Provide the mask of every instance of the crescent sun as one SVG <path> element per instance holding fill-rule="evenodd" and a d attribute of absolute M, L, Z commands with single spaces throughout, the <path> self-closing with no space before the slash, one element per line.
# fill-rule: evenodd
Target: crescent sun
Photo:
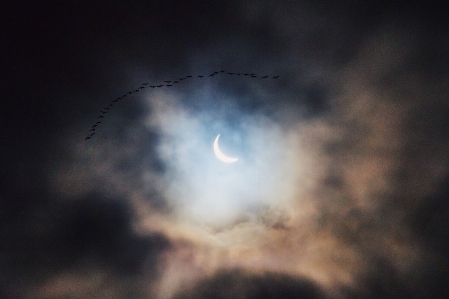
<path fill-rule="evenodd" d="M 232 158 L 225 155 L 221 152 L 218 146 L 218 141 L 220 134 L 216 137 L 216 138 L 214 142 L 214 152 L 218 159 L 222 161 L 222 162 L 229 163 L 237 162 L 238 158 Z"/>

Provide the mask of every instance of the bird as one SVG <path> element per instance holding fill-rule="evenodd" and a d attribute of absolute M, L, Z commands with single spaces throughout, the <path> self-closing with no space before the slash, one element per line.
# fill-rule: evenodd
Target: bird
<path fill-rule="evenodd" d="M 100 116 L 97 118 L 104 118 L 104 116 Z"/>
<path fill-rule="evenodd" d="M 248 76 L 250 74 L 243 74 L 244 76 Z"/>
<path fill-rule="evenodd" d="M 186 77 L 186 78 L 190 78 L 193 77 L 189 75 L 187 76 Z"/>
<path fill-rule="evenodd" d="M 202 76 L 198 76 L 198 78 L 204 77 Z"/>
<path fill-rule="evenodd" d="M 220 72 L 222 73 L 226 71 L 222 70 Z"/>
<path fill-rule="evenodd" d="M 86 140 L 92 138 L 89 136 L 84 139 Z"/>
<path fill-rule="evenodd" d="M 119 100 L 113 100 L 110 102 L 117 102 Z"/>
<path fill-rule="evenodd" d="M 108 112 L 100 111 L 101 113 L 106 114 Z"/>
<path fill-rule="evenodd" d="M 144 83 L 141 85 L 148 85 L 148 83 Z"/>
<path fill-rule="evenodd" d="M 141 87 L 138 88 L 141 89 L 146 88 L 143 86 Z"/>
<path fill-rule="evenodd" d="M 208 75 L 210 76 L 214 76 L 214 74 L 210 74 L 212 75 Z"/>
<path fill-rule="evenodd" d="M 97 127 L 97 124 L 94 124 L 92 127 L 92 128 Z"/>
<path fill-rule="evenodd" d="M 162 87 L 164 85 L 159 85 L 156 87 Z"/>
<path fill-rule="evenodd" d="M 96 133 L 95 132 L 90 135 L 91 136 L 92 136 Z"/>
<path fill-rule="evenodd" d="M 165 81 L 163 82 L 169 83 L 172 81 Z"/>
<path fill-rule="evenodd" d="M 178 81 L 174 81 L 173 83 L 180 83 Z"/>
<path fill-rule="evenodd" d="M 157 86 L 150 86 L 151 88 L 155 88 Z"/>
<path fill-rule="evenodd" d="M 260 77 L 263 78 L 267 78 L 269 76 L 262 76 L 264 77 Z"/>
<path fill-rule="evenodd" d="M 169 86 L 169 87 L 173 85 L 167 85 L 165 86 Z"/>
<path fill-rule="evenodd" d="M 100 121 L 97 121 L 96 124 L 101 123 Z"/>
<path fill-rule="evenodd" d="M 253 78 L 258 77 L 256 76 L 250 76 Z"/>
<path fill-rule="evenodd" d="M 91 129 L 90 131 L 95 131 L 95 129 Z"/>
<path fill-rule="evenodd" d="M 279 78 L 279 76 L 274 76 L 276 77 L 272 77 L 275 79 Z"/>
<path fill-rule="evenodd" d="M 133 92 L 127 92 L 127 94 L 131 94 Z"/>
<path fill-rule="evenodd" d="M 179 78 L 177 79 L 181 81 L 187 78 L 185 77 L 183 78 Z"/>
<path fill-rule="evenodd" d="M 111 109 L 107 107 L 103 109 L 108 110 Z"/>

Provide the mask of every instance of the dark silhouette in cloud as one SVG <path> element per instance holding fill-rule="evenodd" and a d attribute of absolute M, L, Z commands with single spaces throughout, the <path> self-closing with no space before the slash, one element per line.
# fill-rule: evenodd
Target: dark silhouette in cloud
<path fill-rule="evenodd" d="M 237 269 L 236 270 L 224 271 L 218 273 L 212 277 L 200 282 L 195 288 L 186 291 L 174 297 L 174 299 L 212 298 L 222 299 L 231 298 L 236 298 L 273 299 L 278 298 L 293 299 L 297 298 L 312 299 L 326 298 L 312 282 L 303 279 L 291 277 L 287 275 L 272 273 L 266 273 L 261 275 L 246 273 Z"/>

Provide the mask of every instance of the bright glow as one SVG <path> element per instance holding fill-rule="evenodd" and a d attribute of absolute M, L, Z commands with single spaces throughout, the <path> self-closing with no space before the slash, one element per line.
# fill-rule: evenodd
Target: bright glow
<path fill-rule="evenodd" d="M 214 144 L 214 150 L 215 154 L 220 161 L 227 163 L 232 163 L 237 161 L 238 159 L 239 158 L 234 158 L 228 157 L 221 152 L 218 145 L 218 141 L 220 134 L 216 137 Z"/>
<path fill-rule="evenodd" d="M 297 146 L 297 138 L 291 138 L 289 131 L 267 116 L 255 114 L 237 114 L 241 111 L 227 106 L 218 113 L 216 105 L 211 106 L 211 110 L 190 111 L 177 102 L 176 97 L 165 95 L 161 98 L 155 97 L 148 98 L 152 111 L 147 120 L 150 128 L 160 134 L 156 149 L 158 158 L 164 165 L 164 172 L 150 174 L 161 179 L 150 184 L 164 193 L 164 197 L 176 218 L 180 223 L 204 225 L 212 229 L 220 229 L 246 219 L 255 219 L 268 208 L 275 206 L 281 206 L 282 202 L 290 200 L 294 188 L 298 188 L 298 176 L 302 171 L 303 160 L 296 150 Z M 224 144 L 218 144 L 220 138 L 216 134 L 220 133 L 233 139 L 233 146 L 240 155 L 225 158 L 238 158 L 238 162 L 226 163 L 218 159 L 217 151 L 212 151 L 214 138 L 219 149 Z M 233 116 L 235 125 L 231 127 L 225 119 L 228 114 Z M 291 163 L 292 159 L 300 159 L 302 164 Z"/>

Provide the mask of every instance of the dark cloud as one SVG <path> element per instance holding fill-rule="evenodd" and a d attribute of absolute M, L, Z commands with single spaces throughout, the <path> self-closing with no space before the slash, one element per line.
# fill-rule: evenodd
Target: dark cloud
<path fill-rule="evenodd" d="M 285 275 L 273 273 L 257 274 L 251 274 L 238 270 L 231 271 L 222 271 L 209 278 L 202 281 L 192 289 L 184 291 L 183 293 L 174 297 L 177 299 L 202 298 L 255 298 L 259 299 L 280 298 L 298 298 L 313 299 L 324 298 L 323 295 L 315 285 L 309 281 Z"/>
<path fill-rule="evenodd" d="M 3 207 L 6 212 L 2 218 L 2 228 L 1 233 L 3 241 L 0 247 L 4 274 L 1 282 L 2 288 L 10 292 L 27 289 L 30 283 L 37 285 L 55 277 L 69 269 L 83 273 L 83 268 L 97 269 L 121 277 L 138 277 L 148 271 L 153 277 L 147 277 L 148 281 L 156 277 L 158 258 L 162 252 L 170 248 L 170 241 L 160 234 L 141 236 L 136 234 L 132 228 L 132 211 L 125 201 L 94 194 L 64 202 L 49 198 L 43 190 L 31 190 L 18 196 L 6 198 Z"/>

